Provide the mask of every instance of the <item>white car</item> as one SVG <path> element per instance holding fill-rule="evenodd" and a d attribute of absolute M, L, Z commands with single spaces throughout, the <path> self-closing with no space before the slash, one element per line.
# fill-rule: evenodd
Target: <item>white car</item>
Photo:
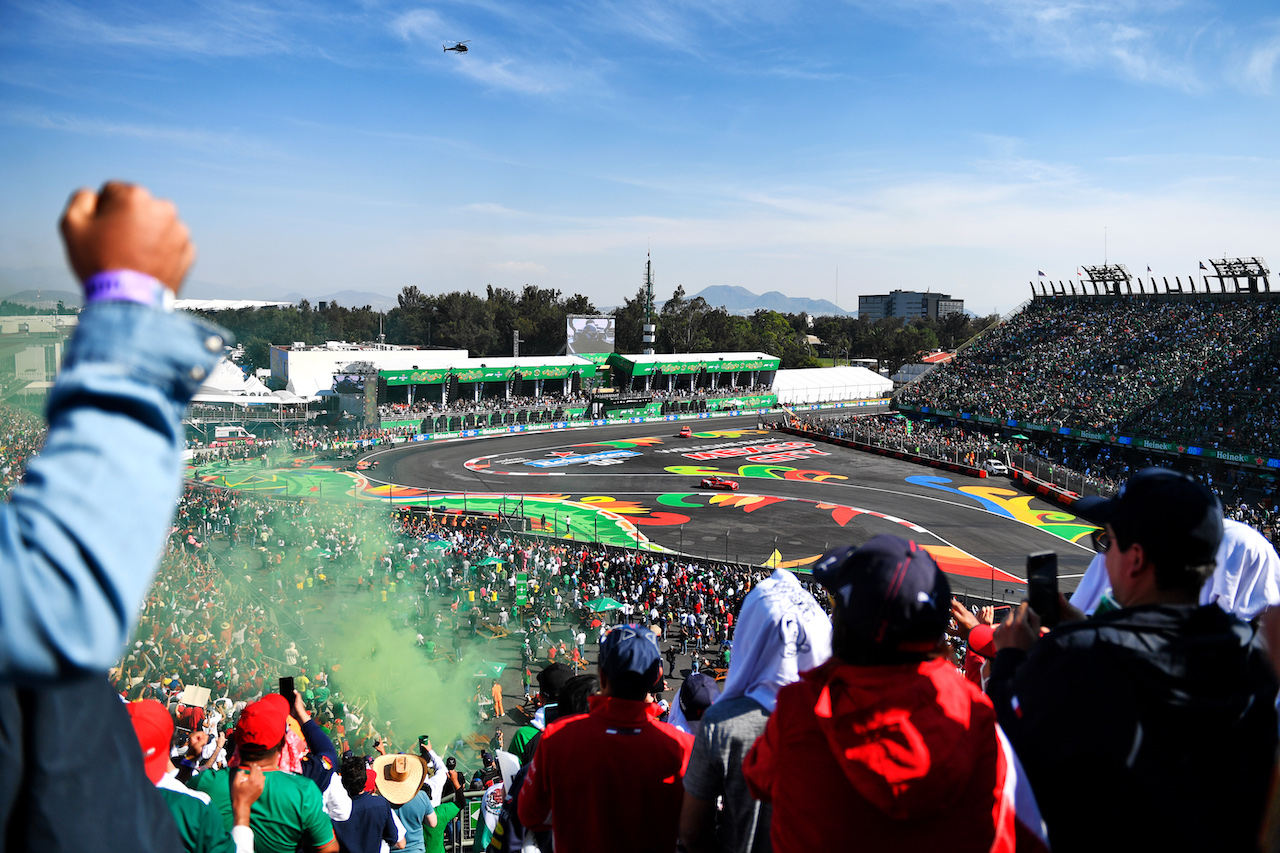
<path fill-rule="evenodd" d="M 1008 476 L 1010 472 L 1005 463 L 996 459 L 987 459 L 981 465 L 981 469 L 991 476 Z"/>

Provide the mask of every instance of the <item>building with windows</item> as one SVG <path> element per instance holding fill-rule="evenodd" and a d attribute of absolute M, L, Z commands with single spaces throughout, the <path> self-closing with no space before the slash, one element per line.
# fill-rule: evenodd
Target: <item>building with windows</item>
<path fill-rule="evenodd" d="M 898 317 L 906 319 L 926 318 L 933 319 L 941 319 L 950 315 L 963 312 L 964 302 L 947 294 L 940 293 L 893 290 L 888 294 L 860 295 L 858 303 L 858 317 L 869 320 L 878 320 L 890 317 Z"/>

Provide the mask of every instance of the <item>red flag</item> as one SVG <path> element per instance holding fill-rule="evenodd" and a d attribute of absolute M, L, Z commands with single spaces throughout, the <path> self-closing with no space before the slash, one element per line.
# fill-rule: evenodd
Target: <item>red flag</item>
<path fill-rule="evenodd" d="M 310 488 L 310 492 L 315 492 L 320 491 L 320 487 L 318 486 L 314 486 Z"/>

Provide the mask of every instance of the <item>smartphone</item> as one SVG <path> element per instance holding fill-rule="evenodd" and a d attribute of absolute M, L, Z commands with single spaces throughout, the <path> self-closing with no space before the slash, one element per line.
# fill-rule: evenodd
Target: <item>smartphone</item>
<path fill-rule="evenodd" d="M 1052 628 L 1058 624 L 1061 618 L 1059 603 L 1057 555 L 1052 550 L 1029 554 L 1027 558 L 1027 579 L 1029 591 L 1029 605 L 1040 618 L 1042 625 Z"/>
<path fill-rule="evenodd" d="M 294 678 L 291 676 L 279 678 L 279 684 L 278 693 L 286 699 L 292 707 L 295 699 L 295 693 Z"/>

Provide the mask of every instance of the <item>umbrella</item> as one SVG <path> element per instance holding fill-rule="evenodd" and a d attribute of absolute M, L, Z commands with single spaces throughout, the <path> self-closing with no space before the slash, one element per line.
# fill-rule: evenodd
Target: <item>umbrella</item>
<path fill-rule="evenodd" d="M 489 557 L 479 563 L 478 566 L 495 565 L 501 565 L 505 562 L 497 557 Z"/>
<path fill-rule="evenodd" d="M 1019 433 L 1020 434 L 1013 434 L 1012 438 L 1020 440 L 1029 440 L 1030 437 Z"/>
<path fill-rule="evenodd" d="M 622 608 L 622 603 L 610 597 L 603 597 L 585 602 L 585 606 L 594 612 L 599 613 Z"/>
<path fill-rule="evenodd" d="M 481 661 L 477 666 L 477 670 L 472 677 L 481 678 L 488 678 L 495 679 L 499 678 L 506 667 L 505 663 L 490 661 Z"/>

